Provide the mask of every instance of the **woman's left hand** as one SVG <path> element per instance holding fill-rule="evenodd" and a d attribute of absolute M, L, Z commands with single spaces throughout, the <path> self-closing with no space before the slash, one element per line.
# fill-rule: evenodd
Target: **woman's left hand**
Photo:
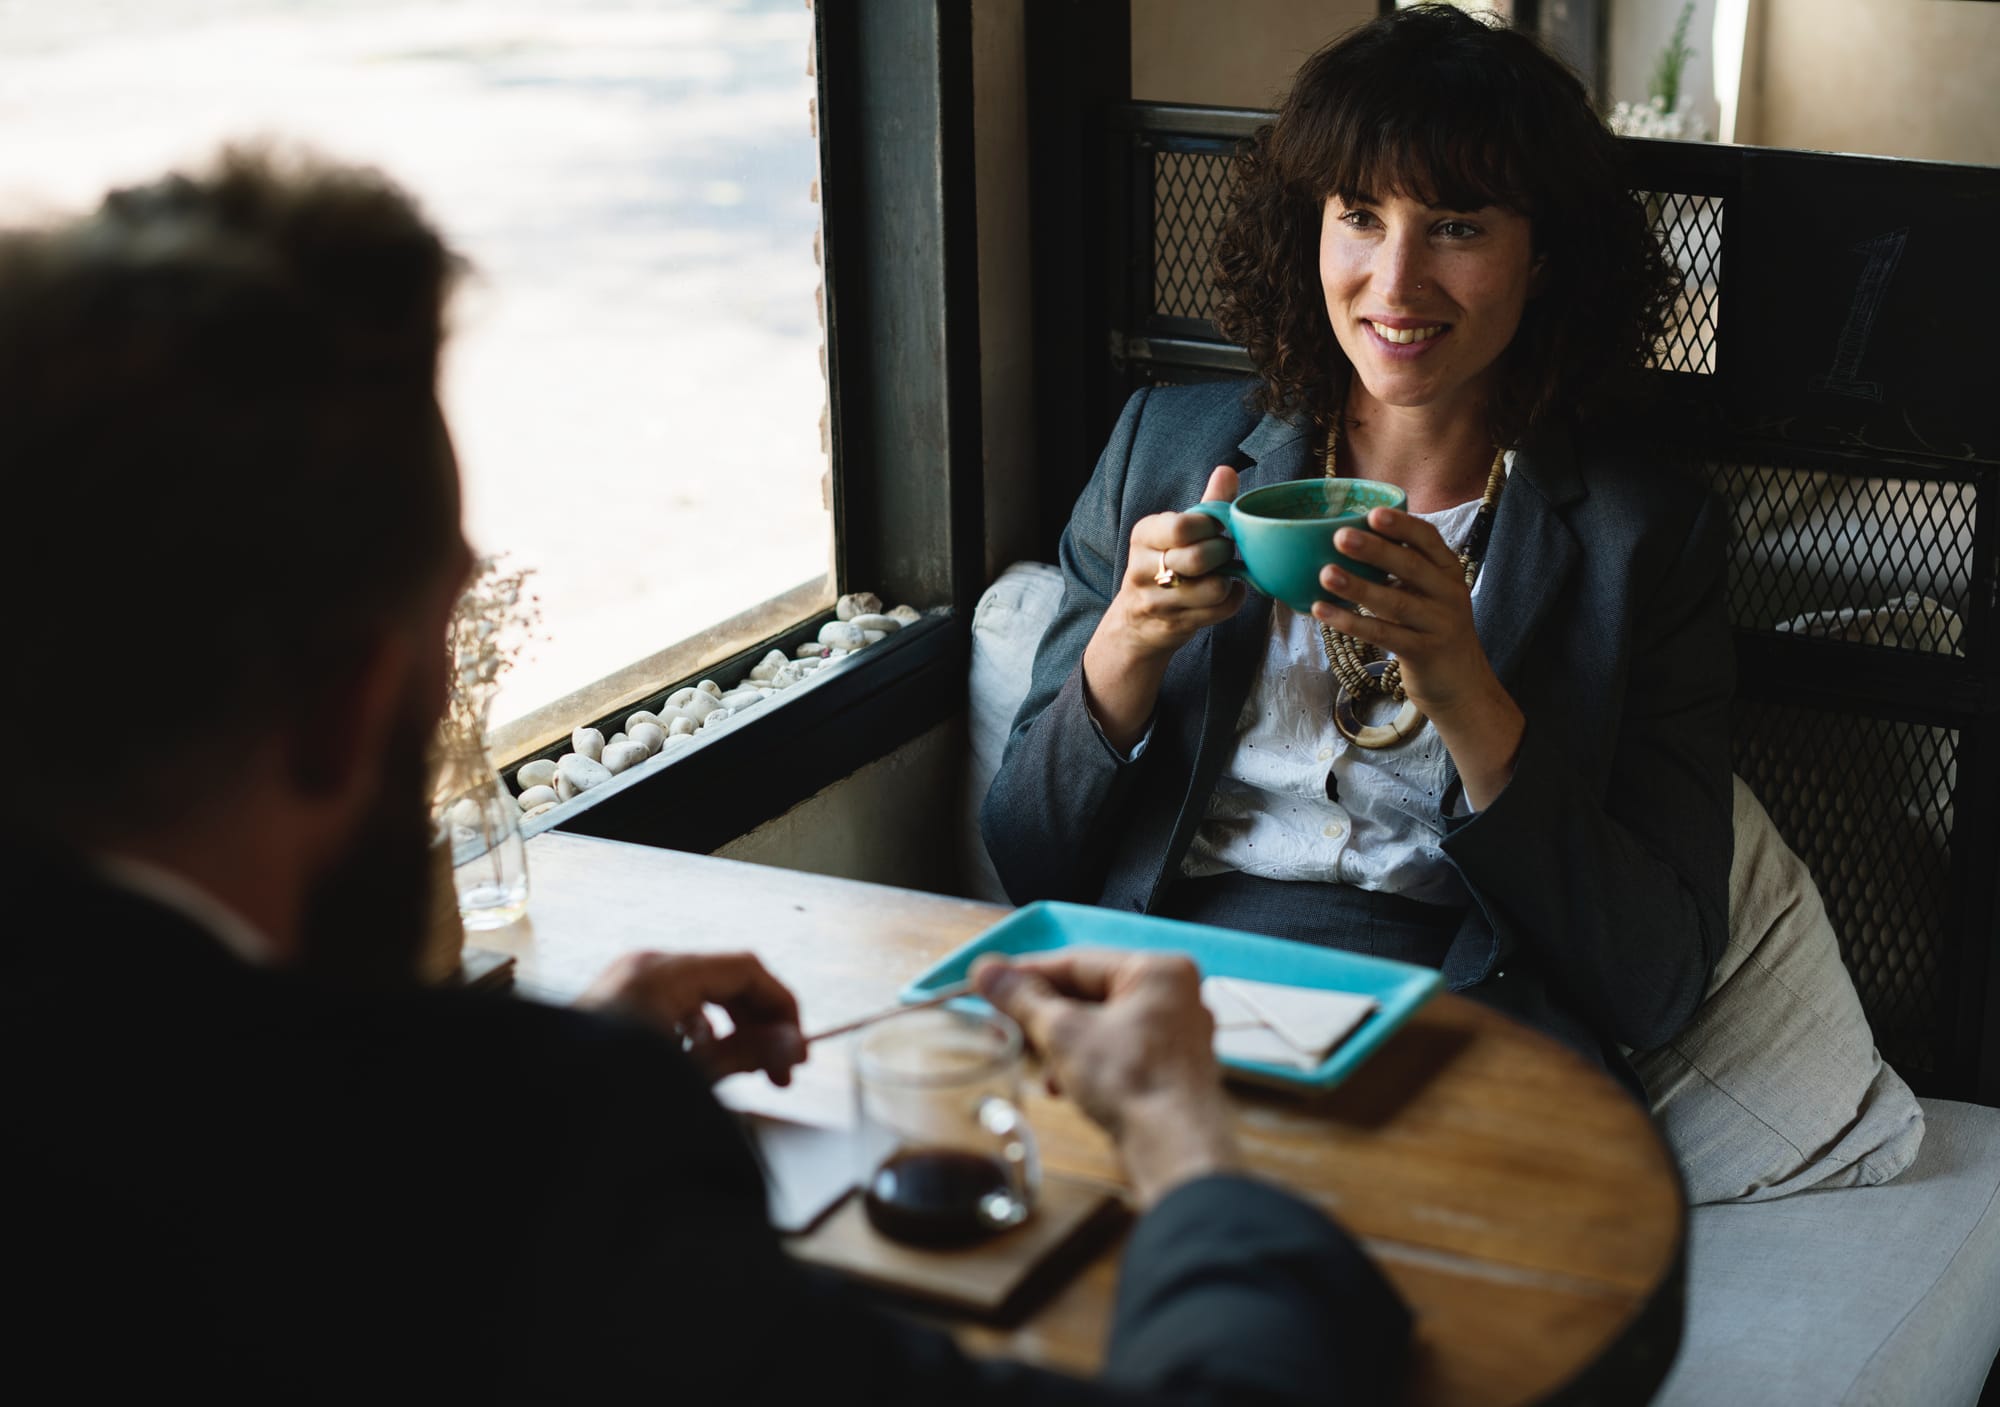
<path fill-rule="evenodd" d="M 1374 584 L 1331 565 L 1321 572 L 1324 588 L 1368 609 L 1368 616 L 1324 602 L 1313 607 L 1316 620 L 1396 655 L 1406 695 L 1432 720 L 1458 768 L 1471 805 L 1482 810 L 1506 785 L 1525 725 L 1524 717 L 1493 671 L 1478 638 L 1463 567 L 1433 525 L 1405 512 L 1379 507 L 1369 514 L 1370 533 L 1346 527 L 1335 535 L 1334 545 L 1346 556 L 1385 571 L 1392 580 Z"/>

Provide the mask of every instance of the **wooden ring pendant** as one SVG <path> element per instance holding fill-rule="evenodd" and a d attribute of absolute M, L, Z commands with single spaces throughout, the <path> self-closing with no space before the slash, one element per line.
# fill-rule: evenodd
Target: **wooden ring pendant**
<path fill-rule="evenodd" d="M 1361 722 L 1355 707 L 1356 698 L 1344 683 L 1339 683 L 1336 690 L 1333 713 L 1336 726 L 1344 737 L 1357 746 L 1369 749 L 1378 749 L 1401 743 L 1416 735 L 1424 725 L 1425 716 L 1413 701 L 1405 699 L 1396 717 L 1386 725 L 1366 725 Z M 1375 660 L 1364 665 L 1365 672 L 1372 680 L 1381 681 L 1389 661 Z"/>

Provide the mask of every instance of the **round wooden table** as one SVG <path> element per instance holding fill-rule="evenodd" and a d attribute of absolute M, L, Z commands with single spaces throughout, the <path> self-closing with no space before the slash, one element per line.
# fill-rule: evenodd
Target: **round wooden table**
<path fill-rule="evenodd" d="M 1417 1325 L 1407 1401 L 1426 1404 L 1643 1401 L 1664 1376 L 1680 1337 L 1685 1212 L 1677 1170 L 1649 1118 L 1611 1079 L 1556 1043 L 1466 999 L 1437 996 L 1338 1089 L 1315 1099 L 1245 1088 L 1234 1091 L 1242 1148 L 1252 1169 L 1317 1203 L 1357 1235 L 1413 1309 Z M 1005 915 L 1003 908 L 927 894 L 549 832 L 529 844 L 533 893 L 528 919 L 473 941 L 514 955 L 524 992 L 568 1001 L 617 954 L 640 946 L 675 951 L 752 950 L 799 995 L 809 1031 L 887 1006 L 910 976 Z M 1118 1268 L 1114 1247 L 1011 1330 L 961 1325 L 958 1335 L 973 1351 L 1003 1353 L 1085 1374 L 1097 1366 L 1108 1329 Z M 1034 1095 L 1029 1110 L 1050 1170 L 1123 1183 L 1107 1139 L 1066 1102 Z M 758 1077 L 735 1077 L 723 1087 L 729 1103 L 806 1119 L 848 1107 L 847 1070 L 837 1054 L 816 1052 L 790 1091 L 774 1091 Z"/>

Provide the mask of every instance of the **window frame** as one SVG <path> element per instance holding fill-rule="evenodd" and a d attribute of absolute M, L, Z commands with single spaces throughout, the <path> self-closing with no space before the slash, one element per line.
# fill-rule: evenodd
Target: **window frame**
<path fill-rule="evenodd" d="M 983 584 L 983 495 L 970 0 L 838 0 L 814 5 L 815 113 L 819 147 L 833 554 L 831 591 L 813 581 L 628 667 L 496 733 L 493 747 L 511 772 L 528 759 L 566 751 L 569 727 L 597 726 L 609 733 L 631 708 L 701 677 L 734 682 L 772 647 L 789 654 L 831 617 L 831 596 L 864 589 L 927 610 L 925 619 L 878 644 L 802 694 L 776 703 L 664 767 L 635 769 L 524 825 L 529 836 L 548 829 L 705 853 L 715 849 L 964 710 L 971 612 Z"/>

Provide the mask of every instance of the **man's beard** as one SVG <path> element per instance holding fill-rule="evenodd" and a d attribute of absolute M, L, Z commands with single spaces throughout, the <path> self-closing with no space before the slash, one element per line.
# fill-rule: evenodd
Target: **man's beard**
<path fill-rule="evenodd" d="M 301 924 L 299 970 L 315 978 L 353 987 L 386 988 L 414 986 L 428 924 L 430 869 L 427 746 L 435 721 L 407 707 L 385 744 L 379 792 L 362 817 L 346 850 L 313 884 Z"/>

